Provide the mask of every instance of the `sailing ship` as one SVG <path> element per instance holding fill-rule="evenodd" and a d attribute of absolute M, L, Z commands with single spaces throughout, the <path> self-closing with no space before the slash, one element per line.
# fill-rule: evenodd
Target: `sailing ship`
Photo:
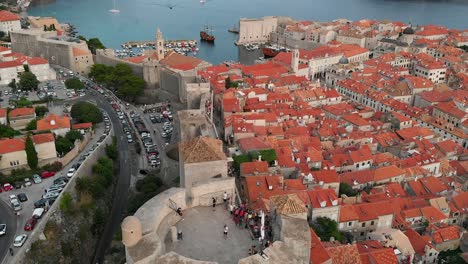
<path fill-rule="evenodd" d="M 113 0 L 113 9 L 110 9 L 109 12 L 114 13 L 119 13 L 120 11 L 120 10 L 116 8 L 116 0 Z"/>
<path fill-rule="evenodd" d="M 215 37 L 212 33 L 212 31 L 213 31 L 211 27 L 205 26 L 203 30 L 201 31 L 200 32 L 200 37 L 202 41 L 210 42 L 214 42 L 215 41 Z"/>

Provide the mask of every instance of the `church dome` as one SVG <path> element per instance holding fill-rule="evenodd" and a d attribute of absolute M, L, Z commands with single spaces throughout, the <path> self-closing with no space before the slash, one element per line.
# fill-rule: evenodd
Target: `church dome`
<path fill-rule="evenodd" d="M 414 29 L 413 28 L 409 26 L 410 27 L 408 27 L 403 30 L 403 34 L 407 35 L 411 35 L 415 33 Z"/>
<path fill-rule="evenodd" d="M 349 62 L 349 61 L 346 57 L 342 57 L 341 59 L 340 57 L 339 63 L 342 64 L 348 64 Z"/>

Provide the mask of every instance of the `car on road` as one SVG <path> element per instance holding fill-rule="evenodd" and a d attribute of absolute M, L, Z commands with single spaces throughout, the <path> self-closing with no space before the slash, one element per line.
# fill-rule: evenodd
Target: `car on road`
<path fill-rule="evenodd" d="M 38 184 L 42 182 L 42 178 L 37 174 L 33 174 L 33 175 L 32 177 L 35 184 Z"/>
<path fill-rule="evenodd" d="M 13 190 L 13 186 L 9 183 L 4 183 L 3 186 L 4 191 L 8 191 Z"/>
<path fill-rule="evenodd" d="M 41 173 L 41 177 L 42 179 L 51 177 L 55 175 L 57 173 L 53 172 L 45 171 Z"/>
<path fill-rule="evenodd" d="M 6 233 L 7 225 L 5 224 L 0 224 L 0 236 L 3 235 L 7 234 Z"/>
<path fill-rule="evenodd" d="M 69 169 L 67 173 L 67 177 L 71 178 L 75 173 L 76 169 L 73 167 Z"/>
<path fill-rule="evenodd" d="M 17 195 L 18 199 L 20 202 L 24 202 L 28 201 L 28 197 L 27 196 L 25 193 L 21 193 Z"/>
<path fill-rule="evenodd" d="M 17 236 L 14 241 L 13 246 L 15 247 L 19 247 L 23 246 L 23 245 L 27 239 L 28 236 L 26 234 L 22 234 L 22 235 Z"/>
<path fill-rule="evenodd" d="M 25 178 L 24 181 L 24 186 L 27 187 L 31 186 L 32 184 L 31 180 L 29 178 Z"/>
<path fill-rule="evenodd" d="M 32 231 L 37 223 L 37 219 L 34 218 L 30 218 L 26 223 L 24 227 L 24 230 L 27 231 Z"/>
<path fill-rule="evenodd" d="M 40 207 L 35 209 L 34 210 L 32 216 L 32 218 L 36 219 L 40 219 L 45 211 L 45 209 Z"/>

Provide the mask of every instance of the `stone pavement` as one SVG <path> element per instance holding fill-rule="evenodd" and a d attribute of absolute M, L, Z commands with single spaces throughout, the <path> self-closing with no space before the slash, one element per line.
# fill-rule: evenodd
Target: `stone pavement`
<path fill-rule="evenodd" d="M 177 230 L 183 232 L 183 241 L 172 242 L 170 231 L 166 239 L 166 252 L 174 251 L 183 256 L 199 260 L 208 261 L 215 261 L 221 264 L 237 264 L 239 259 L 247 257 L 249 249 L 254 244 L 258 247 L 258 241 L 252 240 L 250 235 L 246 229 L 237 227 L 225 207 L 221 204 L 216 206 L 215 212 L 211 207 L 196 207 L 183 211 L 183 220 L 177 224 Z M 226 223 L 229 228 L 228 237 L 225 239 L 223 235 L 223 228 Z"/>

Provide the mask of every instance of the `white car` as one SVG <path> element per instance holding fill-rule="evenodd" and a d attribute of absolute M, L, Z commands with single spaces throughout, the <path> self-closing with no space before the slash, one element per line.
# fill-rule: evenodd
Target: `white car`
<path fill-rule="evenodd" d="M 27 187 L 32 185 L 32 183 L 30 179 L 29 178 L 25 178 L 24 181 L 24 186 Z"/>
<path fill-rule="evenodd" d="M 74 169 L 76 168 L 70 168 L 67 173 L 67 177 L 71 178 L 74 174 L 76 170 Z"/>
<path fill-rule="evenodd" d="M 28 236 L 26 234 L 22 234 L 22 235 L 17 236 L 14 241 L 13 246 L 16 247 L 21 247 L 25 242 Z"/>
<path fill-rule="evenodd" d="M 6 228 L 7 228 L 6 224 L 0 224 L 0 236 L 3 235 L 7 234 L 6 233 Z"/>
<path fill-rule="evenodd" d="M 43 209 L 45 208 L 38 208 L 34 209 L 32 216 L 32 218 L 36 219 L 40 219 L 42 216 L 45 210 Z"/>

